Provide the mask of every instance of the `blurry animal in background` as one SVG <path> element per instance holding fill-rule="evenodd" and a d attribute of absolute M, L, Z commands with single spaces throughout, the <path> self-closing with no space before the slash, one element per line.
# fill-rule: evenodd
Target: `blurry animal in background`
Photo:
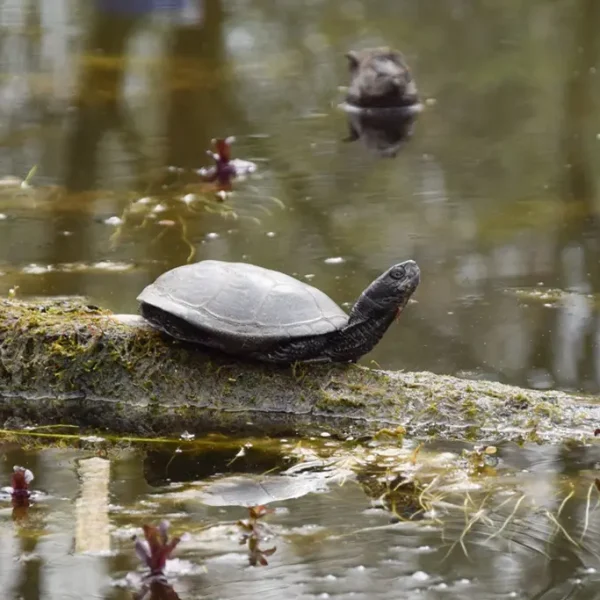
<path fill-rule="evenodd" d="M 346 93 L 346 99 L 340 106 L 348 115 L 349 136 L 343 141 L 353 141 L 361 139 L 367 148 L 384 157 L 395 157 L 405 141 L 412 136 L 416 119 L 422 108 L 414 79 L 402 53 L 388 47 L 380 47 L 347 52 L 346 56 L 349 62 L 351 81 Z"/>
<path fill-rule="evenodd" d="M 416 86 L 409 68 L 402 53 L 388 47 L 380 47 L 347 52 L 346 56 L 349 62 L 349 68 L 351 79 L 346 96 L 346 102 L 352 106 L 377 109 L 384 108 L 397 108 L 401 107 L 410 108 L 420 104 Z"/>

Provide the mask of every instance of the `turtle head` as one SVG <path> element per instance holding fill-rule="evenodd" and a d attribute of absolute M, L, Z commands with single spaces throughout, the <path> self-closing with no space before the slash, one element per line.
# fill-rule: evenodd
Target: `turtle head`
<path fill-rule="evenodd" d="M 350 320 L 356 317 L 363 319 L 385 314 L 392 318 L 401 312 L 416 289 L 420 281 L 420 270 L 416 262 L 408 260 L 394 265 L 372 282 L 369 286 L 361 295 L 351 311 Z"/>

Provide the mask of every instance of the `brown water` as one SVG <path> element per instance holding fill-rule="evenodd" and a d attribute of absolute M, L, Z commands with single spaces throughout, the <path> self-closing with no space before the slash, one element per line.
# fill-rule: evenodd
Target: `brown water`
<path fill-rule="evenodd" d="M 0 295 L 15 289 L 18 296 L 78 294 L 117 311 L 136 312 L 136 294 L 160 273 L 194 259 L 244 260 L 304 277 L 346 307 L 388 265 L 412 257 L 421 267 L 422 281 L 412 304 L 363 363 L 489 378 L 532 387 L 600 391 L 600 201 L 597 194 L 600 141 L 598 25 L 600 5 L 596 0 L 505 0 L 501 2 L 417 0 L 203 1 L 200 13 L 187 1 L 187 13 L 166 9 L 143 12 L 147 0 L 4 0 L 0 5 L 0 174 L 29 180 L 27 187 L 5 181 L 0 188 Z M 439 492 L 431 518 L 396 524 L 353 477 L 326 482 L 317 492 L 275 502 L 278 512 L 268 516 L 277 550 L 265 568 L 250 568 L 234 521 L 246 517 L 247 481 L 225 506 L 210 506 L 193 495 L 216 475 L 260 474 L 289 463 L 250 454 L 243 469 L 229 464 L 238 450 L 196 456 L 132 446 L 106 460 L 88 448 L 25 451 L 12 444 L 4 446 L 4 486 L 13 464 L 25 464 L 36 473 L 34 488 L 47 493 L 19 526 L 7 502 L 0 511 L 0 588 L 8 599 L 127 598 L 125 574 L 139 568 L 128 536 L 143 523 L 169 515 L 174 532 L 190 532 L 171 567 L 180 598 L 597 598 L 598 540 L 597 493 L 592 484 L 598 459 L 593 448 L 501 448 L 499 478 L 484 482 L 459 479 L 456 489 Z M 345 50 L 384 44 L 404 50 L 426 106 L 413 135 L 395 159 L 377 157 L 361 140 L 348 144 L 346 116 L 336 108 L 347 82 Z M 257 163 L 256 173 L 234 183 L 234 194 L 223 204 L 188 171 L 211 164 L 205 153 L 211 138 L 235 135 L 234 156 Z"/>

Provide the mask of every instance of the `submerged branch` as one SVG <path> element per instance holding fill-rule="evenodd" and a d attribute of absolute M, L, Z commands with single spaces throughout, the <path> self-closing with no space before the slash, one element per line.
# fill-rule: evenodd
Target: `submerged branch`
<path fill-rule="evenodd" d="M 527 390 L 492 382 L 474 381 L 432 374 L 379 371 L 353 365 L 298 365 L 288 368 L 243 362 L 198 351 L 191 346 L 166 339 L 138 318 L 124 324 L 107 311 L 85 304 L 84 300 L 54 300 L 31 302 L 0 300 L 0 422 L 11 428 L 35 424 L 61 423 L 144 436 L 215 432 L 266 435 L 317 435 L 326 432 L 335 437 L 385 435 L 435 436 L 473 441 L 496 439 L 563 441 L 572 437 L 591 439 L 600 419 L 600 408 L 589 399 L 559 392 Z"/>

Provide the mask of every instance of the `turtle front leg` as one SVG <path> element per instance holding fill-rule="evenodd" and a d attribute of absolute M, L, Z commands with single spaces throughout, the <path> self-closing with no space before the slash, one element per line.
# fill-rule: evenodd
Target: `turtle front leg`
<path fill-rule="evenodd" d="M 253 356 L 260 360 L 273 363 L 284 364 L 291 364 L 295 362 L 300 362 L 321 363 L 332 362 L 331 356 L 322 350 L 329 344 L 329 336 L 325 335 L 317 335 L 304 338 L 298 338 L 280 342 L 263 350 L 254 353 Z"/>

